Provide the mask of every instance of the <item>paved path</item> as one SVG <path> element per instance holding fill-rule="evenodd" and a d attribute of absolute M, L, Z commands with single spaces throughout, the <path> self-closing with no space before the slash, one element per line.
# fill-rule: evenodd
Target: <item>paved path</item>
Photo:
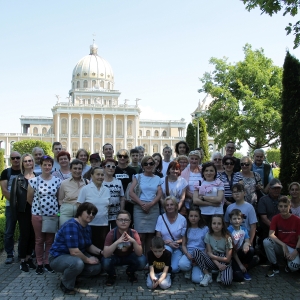
<path fill-rule="evenodd" d="M 52 274 L 36 275 L 35 271 L 31 270 L 27 273 L 23 272 L 19 269 L 19 263 L 16 262 L 11 265 L 5 265 L 5 253 L 1 253 L 0 258 L 0 300 L 7 300 L 20 299 L 24 300 L 47 299 L 51 300 L 76 299 L 126 300 L 137 300 L 180 299 L 244 299 L 282 299 L 286 300 L 295 299 L 300 300 L 300 272 L 287 275 L 281 267 L 279 274 L 272 278 L 266 278 L 265 276 L 268 266 L 259 266 L 252 270 L 252 280 L 247 282 L 238 283 L 234 283 L 229 287 L 224 287 L 214 281 L 209 287 L 201 287 L 185 279 L 182 274 L 176 275 L 171 288 L 164 291 L 159 289 L 154 291 L 149 290 L 146 285 L 143 271 L 138 273 L 139 282 L 135 284 L 131 284 L 127 279 L 124 268 L 118 269 L 118 278 L 116 284 L 112 287 L 104 286 L 105 276 L 100 276 L 93 279 L 85 279 L 81 282 L 76 296 L 64 296 L 59 287 L 60 279 L 60 274 Z"/>

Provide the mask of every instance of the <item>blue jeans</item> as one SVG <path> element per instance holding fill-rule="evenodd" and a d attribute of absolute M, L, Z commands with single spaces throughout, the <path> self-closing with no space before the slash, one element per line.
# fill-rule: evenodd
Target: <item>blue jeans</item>
<path fill-rule="evenodd" d="M 14 255 L 14 234 L 17 221 L 17 219 L 12 219 L 11 207 L 6 205 L 5 212 L 6 221 L 5 228 L 4 247 L 7 254 L 7 257 L 13 257 Z"/>
<path fill-rule="evenodd" d="M 129 255 L 125 256 L 119 256 L 113 255 L 107 258 L 103 257 L 101 262 L 103 270 L 109 275 L 112 276 L 116 275 L 115 268 L 115 266 L 128 265 L 127 271 L 130 272 L 134 272 L 139 270 L 143 270 L 146 264 L 147 263 L 146 258 L 144 255 L 138 256 L 133 252 Z"/>
<path fill-rule="evenodd" d="M 172 273 L 176 273 L 180 272 L 179 263 L 179 261 L 183 255 L 181 248 L 172 248 L 167 245 L 166 244 L 165 248 L 170 251 L 172 255 L 171 260 Z"/>
<path fill-rule="evenodd" d="M 192 271 L 191 278 L 191 279 L 193 283 L 197 283 L 199 284 L 202 280 L 204 275 L 199 266 L 195 265 L 193 266 L 191 261 L 188 259 L 186 255 L 183 255 L 180 260 L 179 263 L 179 267 L 181 271 L 185 272 Z"/>

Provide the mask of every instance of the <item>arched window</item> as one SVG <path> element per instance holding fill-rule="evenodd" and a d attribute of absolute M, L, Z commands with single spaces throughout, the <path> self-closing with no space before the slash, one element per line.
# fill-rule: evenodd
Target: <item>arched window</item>
<path fill-rule="evenodd" d="M 87 80 L 84 80 L 84 84 L 83 87 L 86 88 L 88 87 L 88 83 Z"/>
<path fill-rule="evenodd" d="M 80 88 L 80 81 L 77 81 L 77 88 Z"/>
<path fill-rule="evenodd" d="M 73 81 L 72 85 L 72 89 L 76 88 L 75 87 L 75 83 Z"/>
<path fill-rule="evenodd" d="M 90 151 L 90 148 L 89 143 L 85 142 L 83 145 L 83 147 L 86 151 Z"/>
<path fill-rule="evenodd" d="M 76 157 L 76 154 L 78 150 L 78 146 L 77 142 L 73 142 L 72 145 L 72 157 Z"/>
<path fill-rule="evenodd" d="M 112 131 L 111 120 L 107 119 L 105 122 L 105 132 L 106 130 L 105 134 L 108 135 L 112 135 Z"/>
<path fill-rule="evenodd" d="M 132 130 L 133 132 L 132 127 L 132 122 L 133 121 L 129 120 L 127 122 L 127 135 L 132 135 Z"/>
<path fill-rule="evenodd" d="M 101 133 L 101 123 L 99 119 L 95 119 L 94 122 L 94 134 L 96 135 L 100 135 Z"/>
<path fill-rule="evenodd" d="M 150 130 L 147 130 L 146 132 L 146 136 L 150 136 Z"/>
<path fill-rule="evenodd" d="M 62 149 L 64 150 L 68 150 L 67 147 L 67 143 L 63 141 L 62 143 L 61 141 Z"/>
<path fill-rule="evenodd" d="M 104 88 L 104 82 L 102 80 L 100 83 L 100 87 L 103 88 Z"/>
<path fill-rule="evenodd" d="M 47 129 L 48 128 L 44 127 L 42 129 L 42 134 L 45 135 L 47 134 Z"/>
<path fill-rule="evenodd" d="M 116 128 L 117 132 L 116 131 L 117 136 L 119 136 L 123 135 L 123 129 L 122 122 L 121 120 L 117 120 L 116 124 Z"/>
<path fill-rule="evenodd" d="M 96 83 L 96 81 L 94 80 L 92 80 L 92 87 L 95 87 Z"/>
<path fill-rule="evenodd" d="M 83 135 L 89 135 L 90 133 L 90 121 L 88 119 L 84 119 L 83 124 Z"/>
<path fill-rule="evenodd" d="M 139 130 L 139 136 L 142 137 L 142 130 Z"/>
<path fill-rule="evenodd" d="M 33 134 L 38 134 L 38 129 L 39 128 L 35 127 L 33 129 Z"/>
<path fill-rule="evenodd" d="M 110 83 L 108 83 L 107 88 L 109 91 L 110 89 Z"/>
<path fill-rule="evenodd" d="M 156 137 L 160 136 L 159 135 L 159 134 L 158 130 L 155 130 L 154 135 Z"/>
<path fill-rule="evenodd" d="M 165 137 L 167 136 L 167 132 L 165 130 L 162 132 L 162 136 Z"/>
<path fill-rule="evenodd" d="M 100 144 L 99 143 L 95 143 L 94 145 L 94 149 L 95 153 L 100 153 Z"/>
<path fill-rule="evenodd" d="M 155 144 L 153 146 L 153 153 L 159 152 L 158 151 L 158 146 L 159 145 Z"/>
<path fill-rule="evenodd" d="M 67 119 L 63 118 L 62 120 L 61 118 L 61 134 L 67 134 Z"/>
<path fill-rule="evenodd" d="M 116 151 L 120 151 L 118 150 L 122 149 L 122 144 L 121 143 L 117 143 L 116 147 Z"/>
<path fill-rule="evenodd" d="M 72 119 L 72 134 L 77 135 L 79 134 L 79 132 L 78 119 Z"/>
<path fill-rule="evenodd" d="M 130 151 L 131 150 L 133 146 L 132 143 L 128 143 L 127 146 L 127 150 Z"/>
<path fill-rule="evenodd" d="M 144 154 L 147 155 L 148 155 L 148 144 L 144 144 L 141 146 L 143 146 L 145 150 Z"/>

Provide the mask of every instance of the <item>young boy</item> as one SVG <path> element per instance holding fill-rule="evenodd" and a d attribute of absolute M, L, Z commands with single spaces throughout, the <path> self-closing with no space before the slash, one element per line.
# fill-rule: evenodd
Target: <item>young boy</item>
<path fill-rule="evenodd" d="M 243 221 L 243 216 L 242 212 L 238 209 L 233 209 L 229 215 L 231 224 L 228 228 L 228 230 L 231 234 L 235 247 L 232 263 L 233 272 L 234 280 L 236 281 L 251 280 L 251 276 L 247 272 L 247 267 L 251 262 L 253 258 L 254 254 L 254 248 L 251 246 L 248 232 L 246 228 L 241 225 Z"/>
<path fill-rule="evenodd" d="M 149 266 L 150 271 L 147 278 L 147 284 L 146 282 L 148 288 L 154 289 L 159 286 L 163 289 L 168 289 L 171 285 L 171 276 L 170 274 L 172 270 L 171 263 L 171 255 L 170 251 L 166 250 L 164 246 L 164 240 L 160 237 L 155 237 L 152 239 L 152 243 L 151 250 L 147 254 Z"/>
<path fill-rule="evenodd" d="M 291 203 L 289 199 L 285 196 L 282 196 L 278 202 L 278 206 L 279 214 L 275 215 L 272 219 L 270 226 L 269 237 L 263 240 L 264 247 L 267 257 L 271 265 L 267 274 L 267 277 L 272 277 L 279 272 L 276 255 L 280 256 L 286 259 L 287 263 L 285 270 L 287 272 L 296 271 L 300 269 L 300 218 L 290 213 Z"/>
<path fill-rule="evenodd" d="M 141 169 L 141 167 L 139 163 L 139 151 L 136 149 L 131 149 L 130 152 L 131 163 L 128 165 L 131 167 L 135 170 L 137 174 L 140 173 Z"/>

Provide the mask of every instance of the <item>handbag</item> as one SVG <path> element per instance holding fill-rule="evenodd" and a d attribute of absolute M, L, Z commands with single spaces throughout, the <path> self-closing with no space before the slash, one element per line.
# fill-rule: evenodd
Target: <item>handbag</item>
<path fill-rule="evenodd" d="M 42 215 L 42 232 L 45 233 L 56 233 L 58 229 L 59 219 L 60 218 L 56 215 L 50 216 L 46 216 Z M 37 178 L 37 189 L 39 205 L 40 211 L 41 211 L 40 199 L 39 188 L 39 175 Z"/>
<path fill-rule="evenodd" d="M 141 194 L 140 180 L 141 182 L 141 176 L 142 175 L 138 174 L 137 183 L 135 187 L 134 188 L 134 192 L 139 198 Z M 135 203 L 132 199 L 129 194 L 130 188 L 132 184 L 132 182 L 130 182 L 127 187 L 125 193 L 125 197 L 128 202 L 132 204 L 136 204 Z"/>

